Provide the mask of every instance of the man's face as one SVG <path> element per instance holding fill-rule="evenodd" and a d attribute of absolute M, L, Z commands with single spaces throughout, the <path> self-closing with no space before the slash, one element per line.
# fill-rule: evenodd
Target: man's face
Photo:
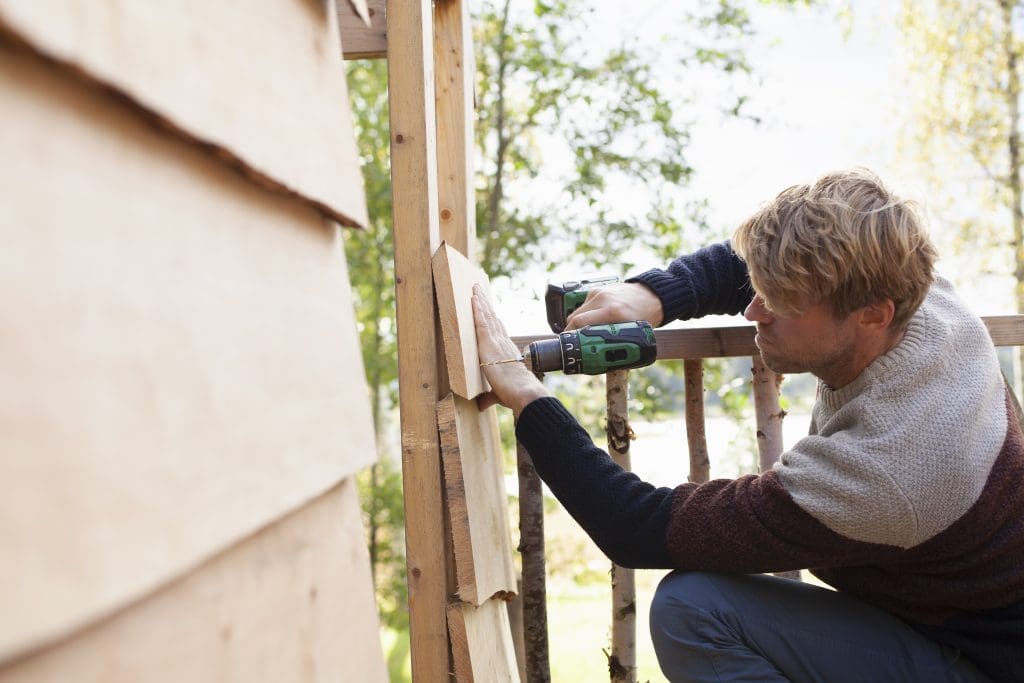
<path fill-rule="evenodd" d="M 832 386 L 841 386 L 840 382 L 848 377 L 854 360 L 856 345 L 856 326 L 852 315 L 843 320 L 836 319 L 826 304 L 815 304 L 795 315 L 782 315 L 769 311 L 762 296 L 756 295 L 743 314 L 749 320 L 758 324 L 755 342 L 767 367 L 778 373 L 810 372 Z"/>

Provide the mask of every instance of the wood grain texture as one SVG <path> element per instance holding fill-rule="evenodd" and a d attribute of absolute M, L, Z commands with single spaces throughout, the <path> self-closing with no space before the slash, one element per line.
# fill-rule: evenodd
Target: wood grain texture
<path fill-rule="evenodd" d="M 443 487 L 436 409 L 444 371 L 437 362 L 440 347 L 430 259 L 440 244 L 437 205 L 436 130 L 433 85 L 432 7 L 430 0 L 408 0 L 390 4 L 387 12 L 390 121 L 399 380 L 405 512 L 407 572 L 409 586 L 412 672 L 415 681 L 445 681 L 450 669 L 446 608 L 448 595 L 447 570 L 450 559 L 445 550 Z"/>
<path fill-rule="evenodd" d="M 236 166 L 265 186 L 304 199 L 333 220 L 352 226 L 367 225 L 366 205 L 348 100 L 344 66 L 339 62 L 340 46 L 335 1 L 289 0 L 261 5 L 257 11 L 246 0 L 183 0 L 174 3 L 118 2 L 111 0 L 0 0 L 0 28 L 6 29 L 77 76 L 92 79 L 120 93 L 169 131 L 216 151 L 215 157 Z"/>
<path fill-rule="evenodd" d="M 507 683 L 520 681 L 519 672 L 516 661 L 507 611 L 503 601 L 492 598 L 479 607 L 457 602 L 448 607 L 448 621 L 451 634 L 456 683 Z"/>
<path fill-rule="evenodd" d="M 446 243 L 442 243 L 432 259 L 436 295 L 450 386 L 454 393 L 464 398 L 473 398 L 490 390 L 480 366 L 471 298 L 474 285 L 480 285 L 489 297 L 489 280 L 483 271 Z"/>
<path fill-rule="evenodd" d="M 358 9 L 348 0 L 339 0 L 337 5 L 343 55 L 344 59 L 362 59 L 385 58 L 387 51 L 386 0 L 358 0 L 365 6 L 369 22 L 365 22 Z"/>
<path fill-rule="evenodd" d="M 0 683 L 181 683 L 303 683 L 347 681 L 385 682 L 387 678 L 378 635 L 376 610 L 355 485 L 350 480 L 238 544 L 161 590 L 69 640 L 0 668 Z"/>
<path fill-rule="evenodd" d="M 474 401 L 449 394 L 438 403 L 438 419 L 447 495 L 454 545 L 458 598 L 477 606 L 495 595 L 516 593 L 515 569 L 513 562 L 507 496 L 505 491 L 500 441 L 492 418 L 495 407 L 481 413 Z"/>
<path fill-rule="evenodd" d="M 440 237 L 472 262 L 476 263 L 476 194 L 474 183 L 475 136 L 474 132 L 475 110 L 474 92 L 476 75 L 470 0 L 437 0 L 434 5 L 435 82 L 437 119 Z"/>
<path fill-rule="evenodd" d="M 375 458 L 373 431 L 339 230 L 308 208 L 260 190 L 203 153 L 159 133 L 104 96 L 27 55 L 0 48 L 0 145 L 6 161 L 0 165 L 0 319 L 0 549 L 0 659 L 72 631 L 153 589 L 287 511 L 296 508 Z"/>

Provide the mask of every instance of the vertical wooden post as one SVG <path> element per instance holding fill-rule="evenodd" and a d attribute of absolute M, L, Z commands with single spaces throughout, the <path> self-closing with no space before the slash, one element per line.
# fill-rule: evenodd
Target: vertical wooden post
<path fill-rule="evenodd" d="M 706 438 L 704 407 L 703 363 L 702 359 L 685 359 L 684 364 L 685 396 L 685 420 L 689 454 L 689 481 L 697 483 L 707 482 L 710 477 L 710 468 Z"/>
<path fill-rule="evenodd" d="M 779 395 L 782 376 L 765 367 L 762 358 L 758 355 L 752 358 L 752 377 L 760 471 L 767 471 L 779 458 L 783 450 L 782 431 L 782 421 L 786 413 L 780 408 Z"/>
<path fill-rule="evenodd" d="M 522 584 L 523 622 L 526 679 L 527 683 L 550 683 L 550 673 L 546 602 L 546 575 L 542 484 L 529 456 L 522 444 L 517 444 L 519 493 L 520 539 L 519 551 L 522 561 Z"/>
<path fill-rule="evenodd" d="M 781 383 L 783 376 L 770 370 L 758 354 L 752 358 L 752 377 L 760 471 L 764 472 L 770 469 L 779 459 L 783 450 L 782 423 L 786 413 L 780 406 L 779 400 Z M 776 572 L 775 575 L 800 581 L 800 570 Z"/>
<path fill-rule="evenodd" d="M 440 243 L 437 204 L 437 177 L 432 18 L 431 0 L 408 0 L 389 4 L 387 15 L 392 181 L 393 205 L 400 402 L 412 669 L 416 681 L 446 681 L 451 670 L 446 615 L 446 585 L 447 565 L 440 453 L 436 414 L 439 386 L 437 318 L 433 296 L 431 257 Z"/>
<path fill-rule="evenodd" d="M 471 22 L 468 0 L 436 0 L 434 9 L 437 125 L 438 148 L 439 216 L 442 239 L 475 262 L 476 241 L 474 175 L 474 130 L 475 110 L 474 101 L 475 63 Z"/>
<path fill-rule="evenodd" d="M 611 569 L 612 595 L 612 637 L 611 652 L 608 658 L 610 680 L 615 683 L 621 682 L 636 683 L 636 628 L 635 575 L 633 570 L 618 566 L 613 563 Z M 628 370 L 614 370 L 606 374 L 607 424 L 607 434 L 609 454 L 616 463 L 627 470 L 631 470 L 630 447 L 633 434 L 628 422 Z"/>

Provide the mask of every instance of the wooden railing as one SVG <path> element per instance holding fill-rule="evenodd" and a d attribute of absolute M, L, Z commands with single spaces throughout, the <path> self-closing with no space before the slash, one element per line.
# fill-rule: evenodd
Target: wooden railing
<path fill-rule="evenodd" d="M 754 325 L 657 330 L 658 360 L 683 360 L 685 387 L 685 419 L 689 457 L 688 481 L 707 482 L 710 470 L 704 416 L 704 359 L 749 356 L 760 470 L 764 471 L 777 461 L 783 450 L 782 429 L 784 414 L 779 404 L 781 377 L 764 366 L 754 342 Z M 542 487 L 527 453 L 521 446 L 518 450 L 520 524 L 520 550 L 522 558 L 522 615 L 523 640 L 521 669 L 528 683 L 550 682 L 547 630 Z M 610 681 L 617 682 L 636 682 L 635 593 L 633 571 L 612 564 L 611 650 L 607 653 Z M 608 450 L 613 459 L 626 469 L 630 468 L 630 429 L 627 411 L 628 371 L 612 371 L 605 376 L 608 411 Z M 1024 346 L 1024 314 L 982 318 L 996 346 Z M 516 337 L 512 340 L 521 348 L 536 340 L 552 338 L 552 334 Z M 798 579 L 798 571 L 784 574 Z"/>

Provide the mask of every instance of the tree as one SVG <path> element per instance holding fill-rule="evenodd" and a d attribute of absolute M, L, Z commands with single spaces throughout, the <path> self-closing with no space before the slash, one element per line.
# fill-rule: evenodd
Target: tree
<path fill-rule="evenodd" d="M 942 211 L 942 220 L 954 228 L 951 248 L 980 260 L 975 265 L 978 271 L 1012 275 L 1014 282 L 1014 301 L 1018 312 L 1024 312 L 1024 219 L 1022 201 L 1020 117 L 1022 42 L 1021 3 L 1014 0 L 903 0 L 901 25 L 909 53 L 912 89 L 912 125 L 908 136 L 931 180 L 951 201 Z M 957 210 L 951 203 L 967 204 L 966 197 L 981 211 Z"/>

